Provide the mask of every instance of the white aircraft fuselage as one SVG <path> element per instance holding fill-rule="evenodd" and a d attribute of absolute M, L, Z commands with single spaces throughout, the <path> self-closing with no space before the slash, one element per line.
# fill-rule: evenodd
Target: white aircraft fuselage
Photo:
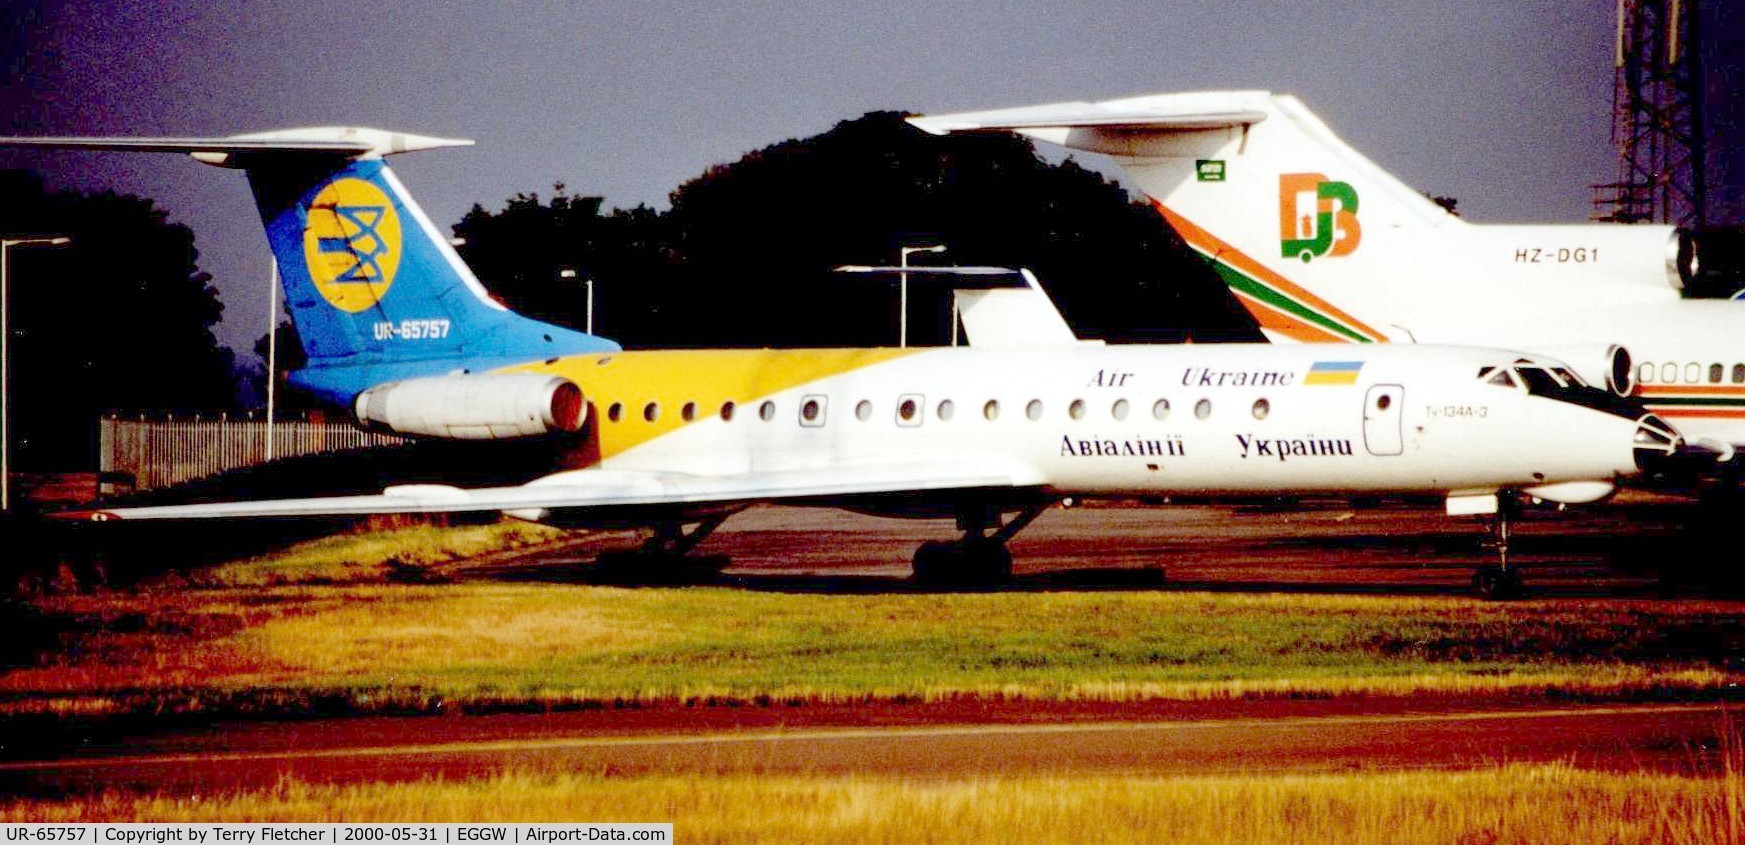
<path fill-rule="evenodd" d="M 998 352 L 967 348 L 839 350 L 736 350 L 628 352 L 574 357 L 521 369 L 567 378 L 587 395 L 604 469 L 724 475 L 866 466 L 897 460 L 1003 464 L 1026 483 L 1058 496 L 1192 493 L 1245 495 L 1287 492 L 1493 492 L 1501 486 L 1528 488 L 1635 473 L 1634 418 L 1627 413 L 1607 419 L 1591 408 L 1481 379 L 1481 371 L 1513 365 L 1519 356 L 1490 350 L 1423 346 L 1330 349 L 1226 345 L 1096 346 L 1029 352 Z"/>

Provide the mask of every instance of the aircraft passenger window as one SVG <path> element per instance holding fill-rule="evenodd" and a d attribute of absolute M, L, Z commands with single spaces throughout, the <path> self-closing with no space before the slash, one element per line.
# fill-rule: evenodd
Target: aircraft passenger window
<path fill-rule="evenodd" d="M 1078 420 L 1083 418 L 1085 411 L 1085 404 L 1083 400 L 1075 399 L 1069 404 L 1069 415 L 1073 420 Z"/>
<path fill-rule="evenodd" d="M 872 410 L 872 406 L 870 402 L 866 400 L 862 400 L 856 404 L 855 415 L 858 420 L 865 421 L 871 418 Z"/>
<path fill-rule="evenodd" d="M 1033 421 L 1041 419 L 1043 411 L 1043 403 L 1039 400 L 1034 399 L 1026 404 L 1026 414 L 1027 418 Z"/>
<path fill-rule="evenodd" d="M 1741 383 L 1745 383 L 1745 364 L 1735 364 L 1732 369 L 1731 376 L 1731 382 L 1736 384 Z"/>
<path fill-rule="evenodd" d="M 731 401 L 727 401 L 723 403 L 720 412 L 720 418 L 724 421 L 732 421 L 734 414 L 736 404 Z"/>
<path fill-rule="evenodd" d="M 1688 383 L 1695 383 L 1700 380 L 1701 370 L 1700 365 L 1694 362 L 1689 362 L 1685 368 L 1685 381 Z"/>
<path fill-rule="evenodd" d="M 1194 413 L 1196 418 L 1203 420 L 1208 418 L 1212 409 L 1212 402 L 1208 399 L 1200 399 L 1195 406 Z"/>
<path fill-rule="evenodd" d="M 937 408 L 936 415 L 942 421 L 950 420 L 954 415 L 954 403 L 948 399 L 940 402 Z"/>
<path fill-rule="evenodd" d="M 645 420 L 649 422 L 654 422 L 658 420 L 660 411 L 658 403 L 650 402 L 645 405 L 643 413 Z"/>
<path fill-rule="evenodd" d="M 1656 369 L 1655 365 L 1650 362 L 1645 362 L 1638 366 L 1637 380 L 1642 383 L 1652 383 L 1654 380 Z"/>
<path fill-rule="evenodd" d="M 903 395 L 898 398 L 898 407 L 897 412 L 898 424 L 902 426 L 919 426 L 923 420 L 923 410 L 924 396 L 912 394 L 910 395 Z"/>
<path fill-rule="evenodd" d="M 984 405 L 983 412 L 984 418 L 990 421 L 998 420 L 1000 412 L 1000 407 L 997 400 L 990 400 Z"/>
<path fill-rule="evenodd" d="M 1127 400 L 1123 399 L 1119 399 L 1111 406 L 1111 414 L 1114 419 L 1118 420 L 1122 420 L 1126 419 L 1129 413 L 1129 404 Z"/>
<path fill-rule="evenodd" d="M 1661 366 L 1660 381 L 1667 383 L 1676 383 L 1678 373 L 1678 369 L 1676 364 L 1668 362 Z"/>
<path fill-rule="evenodd" d="M 1166 399 L 1157 399 L 1152 408 L 1152 412 L 1154 419 L 1161 421 L 1167 418 L 1170 412 L 1170 402 Z"/>
<path fill-rule="evenodd" d="M 623 407 L 621 403 L 615 402 L 609 406 L 608 413 L 608 419 L 614 423 L 619 422 L 622 417 Z"/>
<path fill-rule="evenodd" d="M 695 402 L 688 402 L 683 405 L 681 412 L 682 419 L 687 422 L 694 421 L 697 411 L 697 406 Z"/>
<path fill-rule="evenodd" d="M 807 427 L 817 427 L 823 425 L 825 420 L 825 408 L 826 398 L 821 396 L 807 396 L 800 407 L 800 425 Z"/>
<path fill-rule="evenodd" d="M 1263 420 L 1270 414 L 1270 403 L 1266 398 L 1256 399 L 1251 409 L 1253 417 L 1258 420 Z M 1387 397 L 1383 395 L 1382 399 L 1385 401 Z"/>
<path fill-rule="evenodd" d="M 1719 383 L 1723 380 L 1724 368 L 1722 364 L 1718 363 L 1710 365 L 1708 381 L 1711 383 Z"/>
<path fill-rule="evenodd" d="M 767 400 L 760 405 L 759 412 L 760 419 L 767 421 L 773 420 L 775 416 L 775 403 Z"/>

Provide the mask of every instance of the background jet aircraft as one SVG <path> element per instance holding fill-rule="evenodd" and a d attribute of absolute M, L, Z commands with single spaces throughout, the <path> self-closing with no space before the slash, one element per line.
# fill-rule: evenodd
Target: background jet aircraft
<path fill-rule="evenodd" d="M 1685 298 L 1691 286 L 1745 288 L 1735 269 L 1720 272 L 1703 236 L 1652 224 L 1476 225 L 1464 221 L 1349 147 L 1295 97 L 1262 91 L 1210 91 L 916 117 L 910 122 L 932 133 L 1010 130 L 1041 140 L 1113 157 L 1188 244 L 1208 259 L 1271 339 L 1292 341 L 1460 343 L 1520 349 L 1566 359 L 1591 380 L 1634 394 L 1692 438 L 1731 458 L 1733 445 L 1745 443 L 1745 310 L 1738 302 Z"/>
<path fill-rule="evenodd" d="M 1638 405 L 1586 384 L 1559 363 L 1511 352 L 1423 346 L 1340 349 L 1259 345 L 1107 346 L 1079 342 L 1026 273 L 1005 286 L 969 285 L 959 294 L 968 348 L 624 351 L 611 341 L 518 316 L 495 303 L 382 160 L 387 154 L 465 143 L 363 129 L 307 129 L 215 139 L 36 139 L 43 145 L 189 152 L 203 162 L 246 170 L 278 261 L 289 309 L 309 359 L 291 382 L 349 410 L 361 425 L 420 437 L 471 440 L 549 438 L 565 445 L 550 472 L 514 486 L 404 485 L 371 495 L 110 509 L 73 514 L 95 520 L 493 511 L 570 526 L 637 525 L 654 529 L 645 547 L 611 562 L 647 572 L 683 565 L 683 555 L 731 514 L 757 501 L 825 505 L 899 516 L 954 517 L 964 534 L 957 542 L 923 544 L 914 558 L 919 577 L 990 579 L 1011 572 L 1005 541 L 1061 497 L 1177 493 L 1238 495 L 1330 492 L 1441 493 L 1455 513 L 1497 513 L 1500 492 L 1573 503 L 1600 499 L 1642 463 L 1676 451 L 1678 435 Z M 1510 590 L 1515 576 L 1497 569 L 1485 586 Z"/>

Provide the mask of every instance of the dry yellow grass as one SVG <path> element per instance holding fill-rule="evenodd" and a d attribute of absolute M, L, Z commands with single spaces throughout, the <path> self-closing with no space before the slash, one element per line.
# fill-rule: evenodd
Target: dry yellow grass
<path fill-rule="evenodd" d="M 1741 775 L 1700 778 L 1586 771 L 1563 765 L 1536 765 L 1464 771 L 1166 777 L 1108 775 L 910 779 L 867 777 L 616 778 L 572 773 L 514 773 L 474 781 L 326 787 L 290 782 L 268 791 L 221 797 L 141 798 L 118 795 L 59 803 L 20 803 L 0 807 L 0 821 L 343 821 L 347 822 L 568 821 L 674 822 L 676 838 L 689 842 L 927 843 L 948 842 L 1278 843 L 1335 842 L 1350 845 L 1430 843 L 1741 843 Z"/>

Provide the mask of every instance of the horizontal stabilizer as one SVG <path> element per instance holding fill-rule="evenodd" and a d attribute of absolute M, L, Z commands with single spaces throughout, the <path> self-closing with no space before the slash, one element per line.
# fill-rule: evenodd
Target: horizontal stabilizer
<path fill-rule="evenodd" d="M 1191 131 L 1251 125 L 1266 119 L 1266 112 L 1252 108 L 1229 107 L 1214 101 L 1151 97 L 1100 103 L 1076 102 L 951 114 L 909 117 L 907 122 L 932 134 L 943 135 L 955 132 L 1036 130 L 1055 128 L 1139 129 Z"/>
<path fill-rule="evenodd" d="M 275 154 L 336 156 L 344 158 L 371 158 L 426 149 L 471 145 L 474 141 L 466 139 L 449 139 L 357 127 L 311 127 L 219 137 L 0 137 L 0 146 L 122 151 L 187 153 L 206 163 L 226 166 L 237 155 L 257 156 Z"/>

